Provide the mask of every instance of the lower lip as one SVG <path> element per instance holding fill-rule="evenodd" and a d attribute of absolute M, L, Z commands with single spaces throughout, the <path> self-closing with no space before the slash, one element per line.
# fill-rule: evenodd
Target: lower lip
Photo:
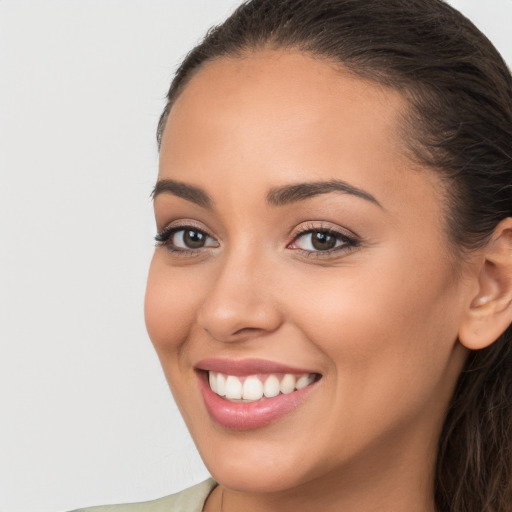
<path fill-rule="evenodd" d="M 259 401 L 247 403 L 237 402 L 231 402 L 221 397 L 212 391 L 205 377 L 204 371 L 199 374 L 200 387 L 207 410 L 211 418 L 217 423 L 226 428 L 241 430 L 245 430 L 259 428 L 278 420 L 299 406 L 306 398 L 313 389 L 316 383 L 311 384 L 306 387 L 288 394 L 281 394 L 275 397 L 269 398 Z"/>

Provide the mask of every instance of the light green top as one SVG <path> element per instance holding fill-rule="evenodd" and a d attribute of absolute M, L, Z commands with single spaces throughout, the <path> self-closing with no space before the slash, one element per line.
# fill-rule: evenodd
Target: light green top
<path fill-rule="evenodd" d="M 92 507 L 76 510 L 73 512 L 202 512 L 206 499 L 217 484 L 212 478 L 207 480 L 194 486 L 172 495 L 151 501 L 128 504 L 111 505 Z"/>

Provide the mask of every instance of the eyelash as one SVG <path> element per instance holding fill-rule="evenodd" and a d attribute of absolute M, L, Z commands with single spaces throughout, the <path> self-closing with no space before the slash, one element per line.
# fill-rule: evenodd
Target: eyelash
<path fill-rule="evenodd" d="M 175 226 L 170 226 L 157 233 L 155 240 L 158 246 L 163 246 L 170 252 L 175 253 L 181 256 L 194 256 L 199 254 L 202 249 L 208 249 L 209 246 L 197 248 L 199 249 L 177 247 L 171 241 L 173 236 L 181 231 L 185 232 L 190 231 L 200 234 L 210 239 L 214 240 L 204 229 L 200 229 L 193 225 L 179 225 Z"/>
<path fill-rule="evenodd" d="M 295 233 L 292 240 L 287 246 L 289 248 L 300 252 L 307 257 L 313 257 L 317 258 L 328 257 L 340 252 L 348 252 L 355 249 L 360 245 L 360 241 L 354 236 L 350 236 L 345 233 L 330 226 L 310 224 L 307 224 L 296 233 Z M 290 246 L 306 235 L 311 235 L 317 233 L 333 237 L 336 241 L 336 243 L 341 242 L 341 244 L 330 249 L 322 250 L 309 250 L 298 248 L 291 248 Z"/>
<path fill-rule="evenodd" d="M 348 235 L 329 226 L 315 225 L 311 224 L 305 226 L 294 235 L 292 240 L 287 244 L 287 248 L 299 252 L 307 257 L 315 257 L 319 258 L 332 256 L 334 253 L 350 251 L 358 247 L 360 243 L 358 239 Z M 204 230 L 192 225 L 178 225 L 165 228 L 155 236 L 155 240 L 158 246 L 164 246 L 168 251 L 178 255 L 189 256 L 194 256 L 200 254 L 204 249 L 208 249 L 213 246 L 204 246 L 197 248 L 184 248 L 175 246 L 171 241 L 173 236 L 182 231 L 184 232 L 191 231 L 200 234 L 208 239 L 216 240 Z M 335 238 L 336 242 L 342 242 L 342 244 L 326 250 L 309 250 L 290 246 L 306 235 L 311 235 L 315 233 L 318 233 Z"/>

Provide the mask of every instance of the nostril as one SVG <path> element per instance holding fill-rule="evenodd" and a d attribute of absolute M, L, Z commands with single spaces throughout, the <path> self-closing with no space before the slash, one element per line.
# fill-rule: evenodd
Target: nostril
<path fill-rule="evenodd" d="M 240 335 L 256 333 L 262 330 L 260 328 L 252 327 L 244 327 L 233 333 L 233 335 Z"/>
<path fill-rule="evenodd" d="M 275 332 L 281 324 L 281 318 L 276 311 L 266 317 L 250 318 L 250 315 L 241 315 L 237 318 L 217 317 L 201 317 L 199 323 L 202 328 L 209 336 L 217 341 L 224 342 L 237 342 L 258 337 L 262 337 L 268 334 Z"/>

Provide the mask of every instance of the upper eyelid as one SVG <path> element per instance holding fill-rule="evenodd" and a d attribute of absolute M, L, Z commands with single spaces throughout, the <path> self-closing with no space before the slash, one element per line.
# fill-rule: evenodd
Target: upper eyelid
<path fill-rule="evenodd" d="M 191 230 L 195 230 L 201 232 L 209 238 L 213 240 L 218 243 L 217 239 L 210 234 L 209 232 L 202 228 L 197 227 L 191 224 L 186 225 L 168 225 L 162 229 L 158 231 L 154 238 L 157 243 L 161 245 L 171 245 L 170 240 L 173 235 L 181 231 Z M 195 251 L 194 249 L 190 249 L 191 251 Z M 181 250 L 186 251 L 186 248 Z"/>
<path fill-rule="evenodd" d="M 324 231 L 330 234 L 336 234 L 351 239 L 360 240 L 360 236 L 351 230 L 322 221 L 307 221 L 300 224 L 292 229 L 289 236 L 290 243 L 298 237 L 311 232 L 320 231 Z"/>
<path fill-rule="evenodd" d="M 201 232 L 207 235 L 212 238 L 217 239 L 210 230 L 200 223 L 192 220 L 186 220 L 182 221 L 173 221 L 167 224 L 162 228 L 157 230 L 157 235 L 162 234 L 168 232 L 176 232 L 182 230 L 193 229 Z"/>
<path fill-rule="evenodd" d="M 360 242 L 358 238 L 336 230 L 320 229 L 309 229 L 304 231 L 296 233 L 292 239 L 287 245 L 288 246 L 295 242 L 299 239 L 306 235 L 310 235 L 316 232 L 324 232 L 331 236 L 333 236 L 339 240 L 344 241 L 349 245 L 354 246 L 359 244 Z M 328 253 L 329 251 L 333 251 L 337 248 L 333 248 L 328 250 L 318 252 Z M 318 251 L 308 251 L 304 249 L 300 249 L 309 252 L 316 252 Z"/>
<path fill-rule="evenodd" d="M 321 259 L 333 258 L 335 255 L 339 255 L 354 251 L 361 247 L 361 237 L 350 230 L 339 226 L 335 227 L 331 224 L 327 224 L 321 221 L 319 222 L 312 221 L 303 223 L 301 228 L 295 228 L 286 247 L 291 250 L 299 252 L 304 257 L 313 257 Z M 310 234 L 316 232 L 325 232 L 343 242 L 340 246 L 325 250 L 313 250 L 303 249 L 298 247 L 294 248 L 290 247 L 294 243 L 303 236 Z"/>
<path fill-rule="evenodd" d="M 204 229 L 200 229 L 192 225 L 168 225 L 168 226 L 159 231 L 154 238 L 157 243 L 157 247 L 164 247 L 170 252 L 174 253 L 181 256 L 197 256 L 204 253 L 203 251 L 218 247 L 218 245 L 212 246 L 208 246 L 206 245 L 199 248 L 186 248 L 177 246 L 172 240 L 173 236 L 181 231 L 185 231 L 190 230 L 199 231 L 205 235 L 208 238 L 218 244 L 220 243 Z"/>

